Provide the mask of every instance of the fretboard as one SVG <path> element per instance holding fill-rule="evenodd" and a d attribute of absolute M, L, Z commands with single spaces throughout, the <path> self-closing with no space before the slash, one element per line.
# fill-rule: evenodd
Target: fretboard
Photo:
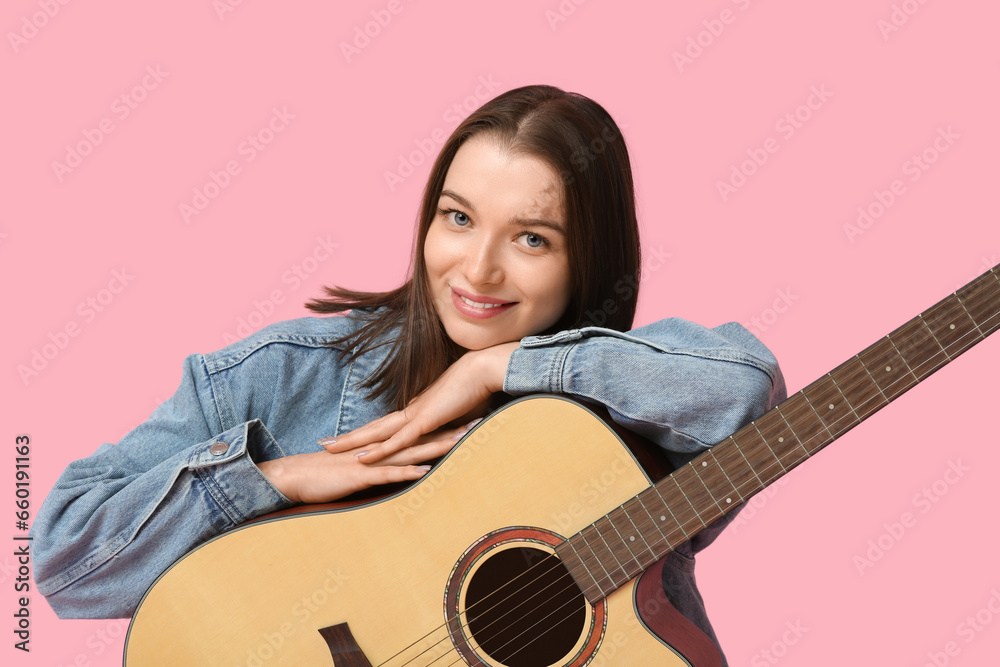
<path fill-rule="evenodd" d="M 634 578 L 678 546 L 807 459 L 983 339 L 1000 328 L 1000 264 L 859 353 L 746 426 L 562 543 L 556 551 L 590 602 L 595 603 Z"/>

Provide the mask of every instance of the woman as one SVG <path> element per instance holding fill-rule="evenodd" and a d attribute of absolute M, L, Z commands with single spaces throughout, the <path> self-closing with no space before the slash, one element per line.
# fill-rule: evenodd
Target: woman
<path fill-rule="evenodd" d="M 144 591 L 163 570 L 194 546 L 249 519 L 299 503 L 327 502 L 375 485 L 417 479 L 430 469 L 425 463 L 446 454 L 473 422 L 512 397 L 537 392 L 562 392 L 608 407 L 613 420 L 657 443 L 677 465 L 719 441 L 784 398 L 784 384 L 774 358 L 760 342 L 736 323 L 708 329 L 674 318 L 631 330 L 638 294 L 640 255 L 630 163 L 624 140 L 607 111 L 589 99 L 548 86 L 530 86 L 507 92 L 477 110 L 453 132 L 434 165 L 423 198 L 408 281 L 395 291 L 372 293 L 327 288 L 329 298 L 307 304 L 318 313 L 350 312 L 344 317 L 309 318 L 277 323 L 215 353 L 187 357 L 179 391 L 116 445 L 104 444 L 88 458 L 70 464 L 46 499 L 34 524 L 37 585 L 60 617 L 116 617 L 132 615 Z M 671 553 L 663 584 L 670 601 L 715 640 L 693 579 L 693 554 L 713 540 L 725 520 Z M 599 315 L 603 327 L 587 326 Z"/>

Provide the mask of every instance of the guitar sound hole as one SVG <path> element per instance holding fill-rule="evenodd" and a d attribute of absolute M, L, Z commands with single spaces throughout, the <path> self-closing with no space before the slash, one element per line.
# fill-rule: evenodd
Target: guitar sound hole
<path fill-rule="evenodd" d="M 510 667 L 543 667 L 557 663 L 569 653 L 584 632 L 586 620 L 586 599 L 567 570 L 553 554 L 534 548 L 520 547 L 500 551 L 489 557 L 474 574 L 468 584 L 466 599 L 466 613 L 469 631 L 484 652 L 494 660 Z"/>

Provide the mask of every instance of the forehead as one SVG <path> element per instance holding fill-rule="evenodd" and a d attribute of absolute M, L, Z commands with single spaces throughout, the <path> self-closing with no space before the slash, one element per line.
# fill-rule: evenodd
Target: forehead
<path fill-rule="evenodd" d="M 545 217 L 552 220 L 564 221 L 565 207 L 563 183 L 557 173 L 544 161 L 534 156 L 512 154 L 502 150 L 496 141 L 485 135 L 477 135 L 465 142 L 458 150 L 445 176 L 444 189 L 459 194 L 478 210 L 491 209 L 533 217 Z"/>

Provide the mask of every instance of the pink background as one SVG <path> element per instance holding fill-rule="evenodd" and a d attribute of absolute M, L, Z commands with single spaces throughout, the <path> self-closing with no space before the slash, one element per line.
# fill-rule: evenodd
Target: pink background
<path fill-rule="evenodd" d="M 732 319 L 753 327 L 777 355 L 794 392 L 997 263 L 998 52 L 996 3 L 750 0 L 679 3 L 572 1 L 481 3 L 403 0 L 394 16 L 387 0 L 341 3 L 241 3 L 220 14 L 212 0 L 160 3 L 12 0 L 4 4 L 2 207 L 0 211 L 0 269 L 4 286 L 3 421 L 8 525 L 0 533 L 13 545 L 13 438 L 30 434 L 34 509 L 67 463 L 126 433 L 175 390 L 185 354 L 210 351 L 266 323 L 307 314 L 301 304 L 327 282 L 368 290 L 394 287 L 404 275 L 418 202 L 430 161 L 414 154 L 414 172 L 392 189 L 384 177 L 428 142 L 491 96 L 524 84 L 547 83 L 597 99 L 623 127 L 633 158 L 646 260 L 637 325 L 674 315 L 712 326 Z M 925 665 L 935 653 L 939 664 L 986 665 L 1000 653 L 1000 584 L 995 518 L 999 339 L 980 345 L 753 501 L 741 520 L 699 559 L 699 582 L 731 665 Z M 31 654 L 13 650 L 14 564 L 11 547 L 0 550 L 4 660 L 39 666 L 119 664 L 124 621 L 57 621 L 40 594 L 31 594 Z M 186 221 L 179 210 L 232 160 L 239 170 L 203 210 Z M 881 216 L 851 239 L 844 228 L 898 180 L 896 196 Z M 724 202 L 717 186 L 738 164 L 765 151 L 767 158 Z M 271 123 L 275 109 L 293 116 L 253 160 L 241 144 Z M 392 18 L 349 62 L 340 48 L 373 20 L 372 11 Z M 70 172 L 57 175 L 53 164 L 103 125 L 99 143 Z M 880 538 L 892 548 L 862 573 L 855 562 Z M 943 493 L 926 513 L 913 497 L 936 482 Z M 886 536 L 905 511 L 917 519 L 897 540 Z M 36 375 L 20 374 L 45 349 L 51 357 Z M 967 469 L 953 485 L 939 480 L 958 462 Z M 912 158 L 925 152 L 935 162 L 916 172 Z M 798 128 L 780 121 L 799 112 Z"/>

